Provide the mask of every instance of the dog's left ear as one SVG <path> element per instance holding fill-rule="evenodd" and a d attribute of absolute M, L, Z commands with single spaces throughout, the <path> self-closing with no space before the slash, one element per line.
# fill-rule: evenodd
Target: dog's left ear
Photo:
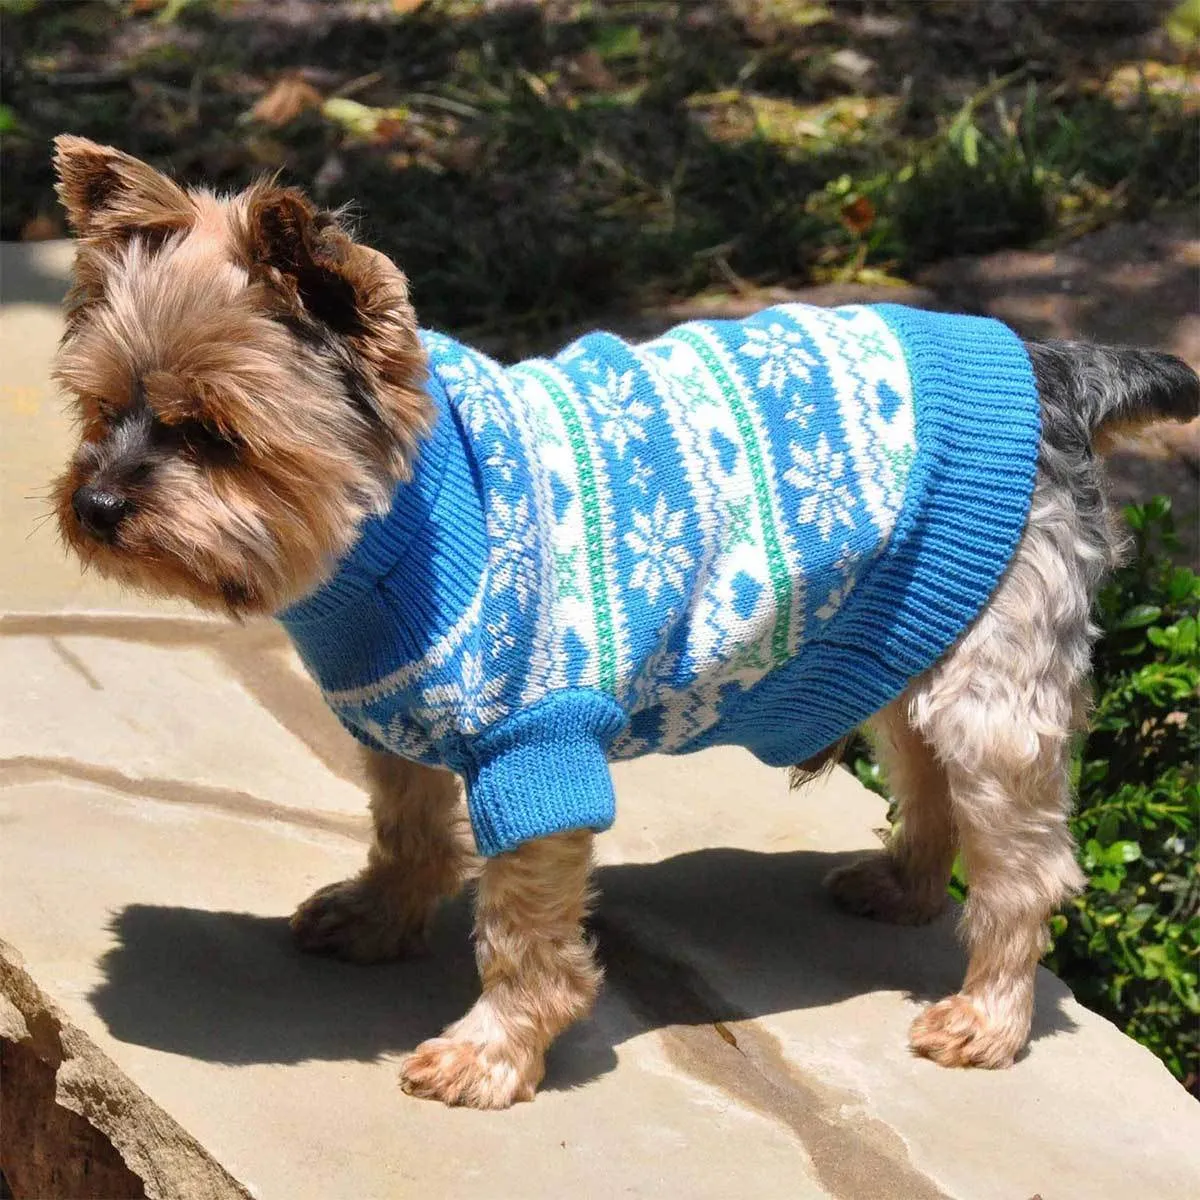
<path fill-rule="evenodd" d="M 359 397 L 358 406 L 382 421 L 397 445 L 408 451 L 428 424 L 429 404 L 423 389 L 425 362 L 404 274 L 384 255 L 355 242 L 332 213 L 317 209 L 301 191 L 265 183 L 252 188 L 246 199 L 242 252 L 252 278 L 266 283 L 301 323 L 331 331 L 352 357 L 345 360 L 357 382 L 350 392 Z"/>
<path fill-rule="evenodd" d="M 265 185 L 251 190 L 246 211 L 247 244 L 245 248 L 252 273 L 260 275 L 280 291 L 301 304 L 306 312 L 340 334 L 358 333 L 361 326 L 358 291 L 355 281 L 354 244 L 331 213 L 318 210 L 299 190 Z"/>

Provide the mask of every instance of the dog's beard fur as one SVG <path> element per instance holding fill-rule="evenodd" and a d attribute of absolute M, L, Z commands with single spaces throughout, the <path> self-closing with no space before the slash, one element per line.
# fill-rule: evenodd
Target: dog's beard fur
<path fill-rule="evenodd" d="M 82 442 L 52 493 L 62 537 L 86 565 L 127 585 L 237 614 L 275 611 L 312 589 L 353 542 L 364 517 L 386 509 L 395 485 L 409 476 L 415 449 L 430 420 L 423 356 L 403 274 L 385 257 L 354 242 L 340 221 L 291 190 L 261 183 L 230 199 L 182 189 L 138 160 L 75 137 L 56 141 L 60 196 L 79 237 L 68 319 L 54 374 L 74 403 Z M 73 498 L 83 485 L 117 498 L 127 511 L 106 541 L 87 534 L 74 512 Z"/>

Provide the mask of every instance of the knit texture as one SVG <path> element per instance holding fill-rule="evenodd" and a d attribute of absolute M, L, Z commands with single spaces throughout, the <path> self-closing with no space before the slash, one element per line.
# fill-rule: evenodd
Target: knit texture
<path fill-rule="evenodd" d="M 454 770 L 465 777 L 475 838 L 486 856 L 563 829 L 608 827 L 615 813 L 607 760 L 728 743 L 743 745 L 773 766 L 804 761 L 854 729 L 942 656 L 984 605 L 1011 558 L 1028 514 L 1039 443 L 1039 408 L 1032 368 L 1019 338 L 998 322 L 883 305 L 832 310 L 787 304 L 741 321 L 692 322 L 638 347 L 603 332 L 585 336 L 555 357 L 505 367 L 441 334 L 423 333 L 437 418 L 409 484 L 398 485 L 390 513 L 366 523 L 359 541 L 328 582 L 280 617 L 342 723 L 369 745 Z"/>

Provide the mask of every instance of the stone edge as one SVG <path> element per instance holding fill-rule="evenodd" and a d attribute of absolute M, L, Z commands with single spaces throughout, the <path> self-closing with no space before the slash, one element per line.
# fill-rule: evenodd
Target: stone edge
<path fill-rule="evenodd" d="M 153 1200 L 253 1200 L 253 1194 L 216 1162 L 201 1145 L 135 1084 L 80 1030 L 71 1024 L 59 1006 L 43 992 L 24 968 L 22 956 L 14 947 L 0 939 L 0 1039 L 35 1055 L 45 1069 L 54 1073 L 54 1103 L 80 1117 L 103 1136 Z"/>

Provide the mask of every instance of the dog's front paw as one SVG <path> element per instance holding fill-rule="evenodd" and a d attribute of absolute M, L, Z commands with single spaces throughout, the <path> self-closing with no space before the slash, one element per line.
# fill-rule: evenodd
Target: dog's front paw
<path fill-rule="evenodd" d="M 914 1020 L 910 1030 L 910 1043 L 913 1051 L 946 1067 L 979 1067 L 996 1069 L 1009 1067 L 1025 1043 L 1028 1021 L 1007 1023 L 990 1020 L 975 1000 L 962 992 L 931 1005 Z"/>
<path fill-rule="evenodd" d="M 943 911 L 947 899 L 941 879 L 917 886 L 910 885 L 901 879 L 896 864 L 886 851 L 878 851 L 832 871 L 826 876 L 825 885 L 835 903 L 846 912 L 894 924 L 915 925 L 928 923 Z"/>
<path fill-rule="evenodd" d="M 358 963 L 378 962 L 400 957 L 423 949 L 428 917 L 426 910 L 405 915 L 394 897 L 384 896 L 379 885 L 366 874 L 322 887 L 302 903 L 291 917 L 290 926 L 297 945 L 304 952 L 329 955 Z"/>
<path fill-rule="evenodd" d="M 401 1086 L 406 1093 L 415 1097 L 438 1100 L 448 1105 L 487 1109 L 504 1109 L 517 1102 L 532 1100 L 544 1072 L 543 1061 L 514 1050 L 506 1044 L 482 1043 L 454 1036 L 445 1036 L 425 1041 L 401 1065 Z"/>

